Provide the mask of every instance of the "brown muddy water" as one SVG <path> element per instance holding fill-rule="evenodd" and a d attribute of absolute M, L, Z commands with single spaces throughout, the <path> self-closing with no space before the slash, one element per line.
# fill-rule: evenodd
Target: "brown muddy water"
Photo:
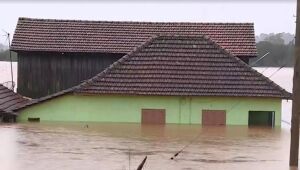
<path fill-rule="evenodd" d="M 89 170 L 134 170 L 147 154 L 148 158 L 144 170 L 219 170 L 285 170 L 290 169 L 288 165 L 289 153 L 289 143 L 290 139 L 289 126 L 284 124 L 282 128 L 253 127 L 241 126 L 213 127 L 203 127 L 199 125 L 172 125 L 160 126 L 133 124 L 119 124 L 89 123 L 87 128 L 83 123 L 30 123 L 26 124 L 4 124 L 0 125 L 0 170 L 7 170 L 80 170 L 84 169 Z M 185 149 L 174 160 L 170 160 L 171 156 L 183 148 Z"/>
<path fill-rule="evenodd" d="M 148 158 L 144 170 L 250 170 L 288 170 L 289 148 L 290 141 L 289 124 L 291 117 L 291 101 L 282 101 L 282 128 L 265 128 L 261 127 L 251 128 L 244 126 L 212 127 L 202 127 L 198 125 L 191 126 L 187 125 L 143 126 L 136 124 L 90 124 L 87 129 L 83 123 L 59 123 L 17 124 L 0 124 L 0 170 L 114 170 L 134 170 L 147 154 Z M 288 91 L 292 90 L 292 84 L 293 68 L 283 68 L 270 78 Z M 10 81 L 10 66 L 8 62 L 0 62 L 0 83 Z M 278 68 L 254 68 L 268 77 L 278 70 Z M 171 157 L 183 148 L 183 152 L 178 155 L 175 160 L 170 160 Z M 14 77 L 16 82 L 17 63 L 13 63 Z"/>

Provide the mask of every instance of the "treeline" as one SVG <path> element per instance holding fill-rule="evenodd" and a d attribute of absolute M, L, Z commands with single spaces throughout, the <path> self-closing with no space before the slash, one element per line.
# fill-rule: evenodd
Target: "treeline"
<path fill-rule="evenodd" d="M 10 61 L 9 50 L 7 49 L 5 50 L 0 50 L 0 61 Z M 17 54 L 15 52 L 11 52 L 12 57 L 12 61 L 17 61 Z"/>
<path fill-rule="evenodd" d="M 261 60 L 254 65 L 252 66 L 265 67 L 283 67 L 281 66 L 288 67 L 292 67 L 294 62 L 294 41 L 292 38 L 288 43 L 287 40 L 282 37 L 284 37 L 284 33 L 281 33 L 277 34 L 270 34 L 266 37 L 264 33 L 265 38 L 256 43 L 258 55 L 259 56 L 255 58 L 250 60 L 250 64 L 255 62 L 257 60 L 264 55 L 269 52 L 270 53 Z"/>

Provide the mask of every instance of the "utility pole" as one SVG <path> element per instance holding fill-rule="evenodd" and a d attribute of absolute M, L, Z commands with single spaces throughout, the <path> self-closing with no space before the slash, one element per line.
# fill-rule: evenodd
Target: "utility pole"
<path fill-rule="evenodd" d="M 9 33 L 4 30 L 1 31 L 5 32 L 6 35 L 5 36 L 7 37 L 8 43 L 8 49 L 9 47 L 8 52 L 9 50 L 10 64 L 11 76 L 12 90 L 14 90 L 14 86 L 15 86 L 13 79 L 13 72 L 12 59 L 11 46 L 10 37 L 10 33 Z"/>
<path fill-rule="evenodd" d="M 292 110 L 291 131 L 290 156 L 290 163 L 289 161 L 290 166 L 298 166 L 299 146 L 299 126 L 300 102 L 300 51 L 300 21 L 298 16 L 300 16 L 300 0 L 297 0 L 297 4 L 296 23 L 296 27 L 295 48 L 295 57 L 294 62 L 295 60 L 294 71 L 293 83 Z"/>
<path fill-rule="evenodd" d="M 10 63 L 11 75 L 12 90 L 14 91 L 15 84 L 14 83 L 13 76 L 13 72 L 12 59 L 11 48 L 10 37 L 10 33 L 7 33 L 8 38 L 9 50 Z"/>

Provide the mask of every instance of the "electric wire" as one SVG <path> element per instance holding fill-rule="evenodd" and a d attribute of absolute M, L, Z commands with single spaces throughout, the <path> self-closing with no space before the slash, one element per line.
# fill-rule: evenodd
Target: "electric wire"
<path fill-rule="evenodd" d="M 286 63 L 280 67 L 267 78 L 271 78 L 273 76 L 279 71 L 287 65 L 287 63 Z"/>
<path fill-rule="evenodd" d="M 177 152 L 169 159 L 173 160 L 188 147 L 197 140 L 200 136 L 200 134 L 198 134 L 192 141 L 185 145 Z M 276 74 L 284 67 L 287 65 L 285 64 L 279 68 L 274 72 L 273 72 L 271 76 L 267 77 L 270 78 Z M 242 102 L 240 101 L 236 102 L 229 110 L 227 110 L 228 112 L 231 111 Z M 280 120 L 283 122 L 289 124 L 289 123 L 283 120 Z M 212 100 L 214 101 L 210 101 L 213 102 L 217 100 Z"/>

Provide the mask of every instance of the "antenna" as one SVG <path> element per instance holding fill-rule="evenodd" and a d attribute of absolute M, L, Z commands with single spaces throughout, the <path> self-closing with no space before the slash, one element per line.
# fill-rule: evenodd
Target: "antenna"
<path fill-rule="evenodd" d="M 268 52 L 265 54 L 257 60 L 254 62 L 249 65 L 252 66 L 253 66 L 258 62 L 268 55 L 270 52 Z"/>
<path fill-rule="evenodd" d="M 7 36 L 8 43 L 9 49 L 10 65 L 11 73 L 12 90 L 14 90 L 14 86 L 15 86 L 13 78 L 13 70 L 12 61 L 11 48 L 10 37 L 10 33 L 9 33 L 6 31 L 2 29 L 3 33 L 4 31 L 6 35 L 4 36 Z"/>

